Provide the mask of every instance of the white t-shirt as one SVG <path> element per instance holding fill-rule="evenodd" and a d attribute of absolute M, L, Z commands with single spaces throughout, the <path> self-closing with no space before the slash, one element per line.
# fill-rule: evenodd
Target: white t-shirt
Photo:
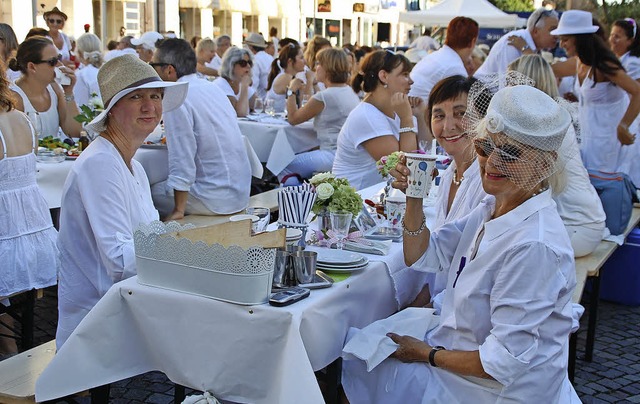
<path fill-rule="evenodd" d="M 521 30 L 511 31 L 500 38 L 492 47 L 489 54 L 486 59 L 473 76 L 479 79 L 494 74 L 505 74 L 510 63 L 518 58 L 522 55 L 521 51 L 515 47 L 508 44 L 508 38 L 511 36 L 517 36 L 524 39 L 533 52 L 538 51 L 530 33 L 526 28 Z"/>
<path fill-rule="evenodd" d="M 396 115 L 393 119 L 387 116 L 369 102 L 361 102 L 349 115 L 342 128 L 338 137 L 337 149 L 332 171 L 337 177 L 348 179 L 350 185 L 359 190 L 383 181 L 376 168 L 376 161 L 367 151 L 362 144 L 371 139 L 383 136 L 393 136 L 399 141 L 400 118 Z"/>
<path fill-rule="evenodd" d="M 218 71 L 218 74 L 220 74 L 220 70 L 222 62 L 222 58 L 216 53 L 210 62 L 205 63 L 205 66 L 209 68 L 214 69 Z"/>
<path fill-rule="evenodd" d="M 100 98 L 100 91 L 97 78 L 98 72 L 99 69 L 89 64 L 80 69 L 76 70 L 76 76 L 77 80 L 73 90 L 75 100 L 78 106 L 87 105 L 92 97 L 90 95 L 95 93 L 98 98 Z"/>
<path fill-rule="evenodd" d="M 409 95 L 413 96 L 417 96 L 427 100 L 432 89 L 436 83 L 445 78 L 461 74 L 464 78 L 468 75 L 463 62 L 459 55 L 449 46 L 445 45 L 439 50 L 428 55 L 418 62 L 411 72 L 410 76 L 414 83 L 412 84 Z"/>
<path fill-rule="evenodd" d="M 341 129 L 351 111 L 359 105 L 360 101 L 358 97 L 350 86 L 344 86 L 342 87 L 331 87 L 317 93 L 312 98 L 324 104 L 324 109 L 314 118 L 314 126 L 320 145 L 320 149 L 336 151 L 337 145 L 337 139 Z"/>

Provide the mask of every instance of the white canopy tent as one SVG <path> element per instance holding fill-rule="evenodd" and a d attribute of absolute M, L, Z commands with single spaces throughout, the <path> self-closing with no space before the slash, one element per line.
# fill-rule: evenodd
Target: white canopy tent
<path fill-rule="evenodd" d="M 517 16 L 516 14 L 509 14 L 502 11 L 494 6 L 486 0 L 443 0 L 443 1 L 426 10 L 403 12 L 399 12 L 399 22 L 414 24 L 421 24 L 427 26 L 446 26 L 450 20 L 458 16 L 462 16 L 471 18 L 478 22 L 481 27 L 496 28 L 502 28 L 521 27 L 526 24 L 526 20 Z"/>

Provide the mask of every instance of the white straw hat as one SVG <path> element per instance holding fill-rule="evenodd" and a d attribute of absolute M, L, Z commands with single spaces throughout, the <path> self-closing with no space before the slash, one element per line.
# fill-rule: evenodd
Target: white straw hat
<path fill-rule="evenodd" d="M 86 129 L 98 133 L 105 131 L 105 121 L 111 108 L 124 96 L 138 89 L 153 88 L 165 88 L 162 103 L 164 112 L 168 112 L 180 106 L 185 100 L 189 84 L 185 82 L 170 82 L 162 81 L 153 67 L 139 59 L 138 55 L 128 54 L 113 59 L 105 63 L 100 69 L 97 76 L 103 104 L 106 108 L 87 125 Z"/>
<path fill-rule="evenodd" d="M 244 42 L 245 44 L 258 48 L 266 48 L 267 44 L 264 38 L 261 34 L 257 33 L 250 33 Z"/>
<path fill-rule="evenodd" d="M 558 27 L 550 32 L 551 35 L 566 35 L 587 34 L 594 33 L 600 28 L 596 25 L 593 25 L 593 18 L 590 12 L 579 10 L 568 10 L 563 13 L 560 19 Z"/>

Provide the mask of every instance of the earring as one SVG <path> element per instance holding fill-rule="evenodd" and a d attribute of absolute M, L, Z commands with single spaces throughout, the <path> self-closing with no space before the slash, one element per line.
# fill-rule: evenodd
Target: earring
<path fill-rule="evenodd" d="M 386 83 L 384 83 L 383 86 L 384 88 L 388 88 L 388 84 Z"/>

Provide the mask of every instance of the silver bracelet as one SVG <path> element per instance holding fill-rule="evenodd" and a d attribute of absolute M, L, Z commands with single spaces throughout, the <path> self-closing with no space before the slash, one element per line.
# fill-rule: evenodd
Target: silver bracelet
<path fill-rule="evenodd" d="M 70 102 L 75 100 L 75 98 L 73 94 L 69 95 L 67 95 L 66 93 L 64 97 L 66 102 Z"/>
<path fill-rule="evenodd" d="M 426 228 L 426 219 L 424 215 L 423 216 L 423 217 L 421 225 L 418 230 L 412 231 L 407 229 L 405 223 L 405 219 L 404 217 L 401 223 L 402 223 L 402 228 L 404 233 L 411 236 L 417 236 L 421 234 Z"/>
<path fill-rule="evenodd" d="M 411 132 L 417 133 L 417 129 L 414 127 L 403 127 L 399 129 L 399 134 Z"/>

